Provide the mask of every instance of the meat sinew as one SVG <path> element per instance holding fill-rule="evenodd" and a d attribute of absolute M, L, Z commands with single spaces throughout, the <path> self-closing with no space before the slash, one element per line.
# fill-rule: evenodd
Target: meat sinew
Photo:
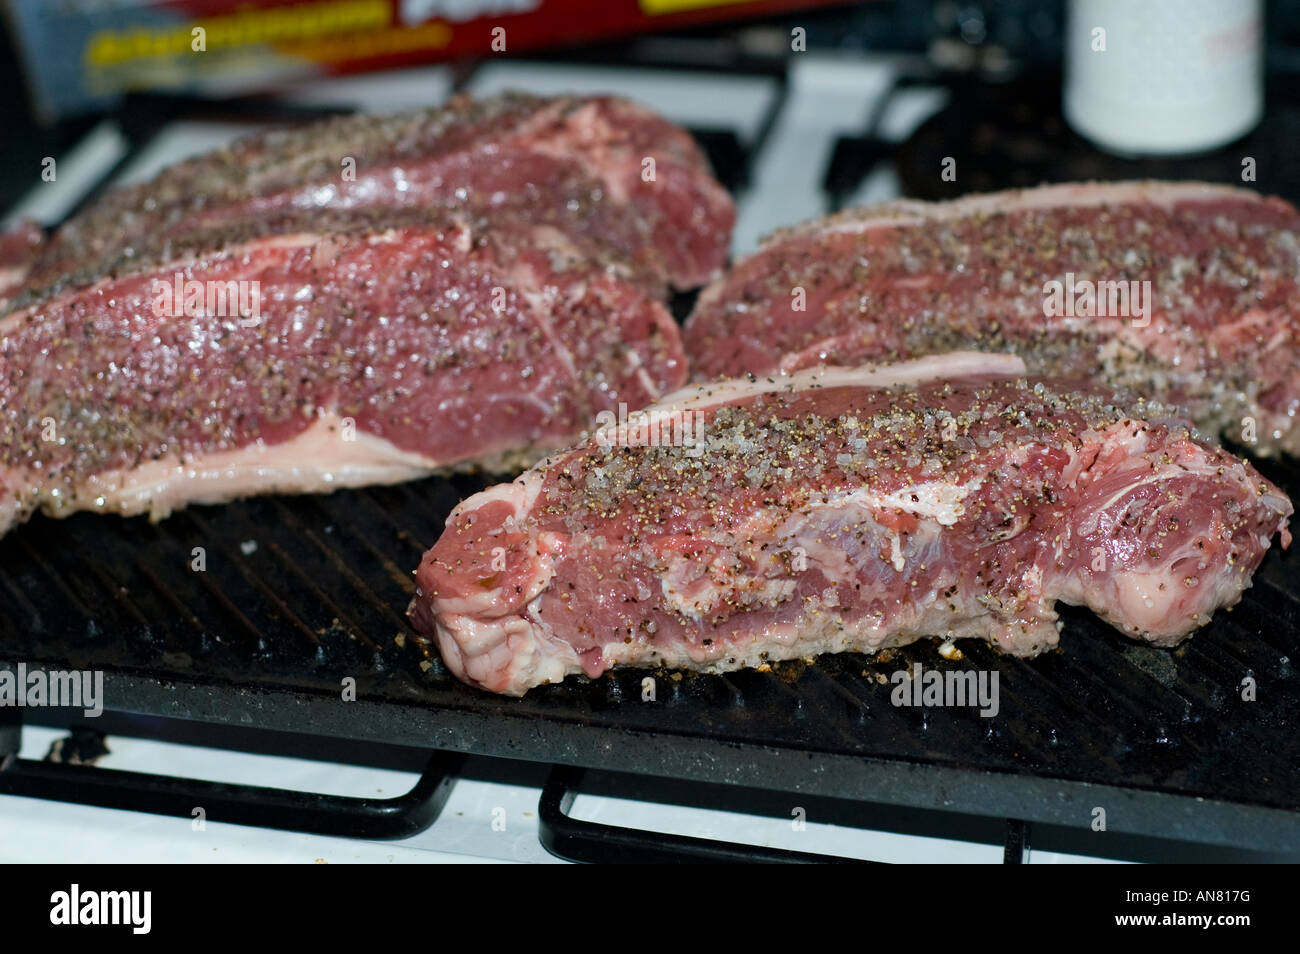
<path fill-rule="evenodd" d="M 875 369 L 819 368 L 771 380 L 741 379 L 685 389 L 626 424 L 611 423 L 580 445 L 461 503 L 420 566 L 410 615 L 417 630 L 435 639 L 449 670 L 472 685 L 513 696 L 580 671 L 593 676 L 619 665 L 657 665 L 723 671 L 825 652 L 878 650 L 929 636 L 982 638 L 1015 655 L 1031 656 L 1058 642 L 1055 601 L 1086 605 L 1123 632 L 1170 647 L 1242 595 L 1276 532 L 1287 546 L 1291 502 L 1247 463 L 1195 438 L 1179 419 L 1143 419 L 1156 409 L 1093 386 L 1026 376 L 1016 357 L 956 353 Z"/>
<path fill-rule="evenodd" d="M 345 118 L 255 137 L 174 167 L 145 184 L 117 190 L 62 228 L 31 259 L 21 235 L 0 246 L 0 276 L 12 297 L 0 314 L 0 534 L 39 508 L 55 516 L 86 508 L 159 517 L 189 502 L 216 502 L 258 492 L 307 492 L 408 479 L 459 466 L 522 466 L 576 438 L 601 410 L 641 406 L 684 384 L 687 372 L 677 328 L 659 298 L 666 283 L 692 284 L 710 277 L 724 261 L 734 209 L 689 134 L 639 106 L 616 99 L 507 95 L 408 115 Z"/>
<path fill-rule="evenodd" d="M 1222 434 L 1261 453 L 1300 451 L 1300 212 L 1283 201 L 1238 189 L 1198 184 L 1122 183 L 1059 186 L 971 197 L 947 203 L 902 202 L 850 211 L 774 234 L 753 254 L 702 293 L 684 335 L 697 380 L 828 364 L 846 365 L 902 359 L 964 348 L 1017 353 L 1034 373 L 1093 378 L 1184 409 L 1206 434 Z"/>
<path fill-rule="evenodd" d="M 232 241 L 221 251 L 95 284 L 0 318 L 0 534 L 39 508 L 55 516 L 86 509 L 160 517 L 189 502 L 218 502 L 257 492 L 307 492 L 409 479 L 470 462 L 488 467 L 523 463 L 571 442 L 602 409 L 641 406 L 685 381 L 685 365 L 675 324 L 660 301 L 576 253 L 559 232 L 542 226 L 479 237 L 463 226 L 403 225 L 357 229 L 316 212 L 315 231 Z M 226 314 L 215 314 L 206 298 L 191 314 L 178 309 L 191 280 L 202 290 L 223 289 Z M 240 283 L 258 283 L 260 306 L 241 312 Z M 182 293 L 159 309 L 162 288 L 179 282 Z"/>
<path fill-rule="evenodd" d="M 724 264 L 736 210 L 725 190 L 712 177 L 705 157 L 687 132 L 641 106 L 618 98 L 542 97 L 508 94 L 479 100 L 459 96 L 438 109 L 392 115 L 343 117 L 248 137 L 227 148 L 173 166 L 147 182 L 116 190 L 61 228 L 27 277 L 34 294 L 92 283 L 124 269 L 138 270 L 212 244 L 211 231 L 229 236 L 241 226 L 263 232 L 269 222 L 317 209 L 357 212 L 411 209 L 449 210 L 476 230 L 516 220 L 555 227 L 594 259 L 614 258 L 635 265 L 641 281 L 691 288 L 708 280 Z"/>

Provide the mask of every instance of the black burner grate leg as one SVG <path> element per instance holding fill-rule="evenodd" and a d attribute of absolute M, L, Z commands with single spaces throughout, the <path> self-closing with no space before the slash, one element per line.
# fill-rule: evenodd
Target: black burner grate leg
<path fill-rule="evenodd" d="M 17 708 L 9 706 L 0 706 L 0 770 L 1 772 L 9 761 L 16 758 L 21 746 L 21 723 L 20 712 Z"/>
<path fill-rule="evenodd" d="M 1018 864 L 1027 863 L 1030 849 L 1030 822 L 1015 820 L 1008 820 L 1003 860 L 1005 864 Z"/>
<path fill-rule="evenodd" d="M 462 755 L 434 752 L 415 786 L 404 795 L 385 799 L 349 797 L 180 778 L 78 764 L 11 758 L 0 772 L 0 793 L 189 818 L 202 808 L 204 820 L 333 836 L 378 839 L 399 839 L 419 833 L 436 821 L 450 792 Z"/>
<path fill-rule="evenodd" d="M 576 787 L 584 774 L 580 768 L 556 767 L 549 776 L 539 803 L 539 839 L 548 852 L 566 860 L 591 863 L 669 863 L 692 862 L 717 863 L 864 863 L 854 859 L 616 827 L 574 819 L 568 813 L 578 792 Z"/>

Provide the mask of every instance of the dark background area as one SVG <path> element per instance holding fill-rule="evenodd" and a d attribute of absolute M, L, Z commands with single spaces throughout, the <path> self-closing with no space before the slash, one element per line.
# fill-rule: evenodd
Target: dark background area
<path fill-rule="evenodd" d="M 973 3 L 950 0 L 876 0 L 767 19 L 735 22 L 669 34 L 645 36 L 535 54 L 544 58 L 644 63 L 721 69 L 780 69 L 789 52 L 789 30 L 796 25 L 806 28 L 809 52 L 834 52 L 844 55 L 887 52 L 912 55 L 920 66 L 944 73 L 970 73 L 995 84 L 1017 77 L 1059 70 L 1065 0 L 985 0 Z M 0 165 L 8 173 L 0 179 L 0 209 L 9 207 L 36 181 L 42 157 L 57 156 L 73 145 L 99 117 L 71 117 L 45 126 L 37 122 L 28 100 L 7 17 L 0 18 L 0 89 L 10 91 L 0 99 Z M 1294 87 L 1294 75 L 1300 71 L 1300 5 L 1288 0 L 1267 0 L 1266 17 L 1270 87 Z M 128 127 L 152 110 L 167 109 L 164 96 L 124 102 L 120 113 Z M 240 112 L 250 108 L 247 99 L 228 105 L 231 112 Z"/>

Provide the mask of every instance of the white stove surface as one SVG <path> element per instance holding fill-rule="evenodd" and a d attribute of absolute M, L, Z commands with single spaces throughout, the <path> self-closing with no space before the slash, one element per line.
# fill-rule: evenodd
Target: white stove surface
<path fill-rule="evenodd" d="M 201 831 L 189 820 L 0 795 L 0 862 L 476 862 L 554 862 L 538 840 L 537 809 L 546 767 L 522 768 L 528 783 L 459 778 L 438 821 L 416 837 L 390 842 L 325 837 L 207 822 Z M 765 147 L 756 155 L 749 188 L 738 198 L 740 213 L 732 251 L 744 255 L 770 230 L 828 211 L 821 183 L 837 135 L 861 131 L 874 103 L 889 87 L 896 71 L 891 59 L 833 59 L 803 53 L 795 57 L 786 98 Z M 837 827 L 809 818 L 801 831 L 790 820 L 579 794 L 572 815 L 609 824 L 811 852 L 898 862 L 1001 862 L 1002 846 Z M 480 95 L 511 88 L 539 92 L 614 92 L 640 100 L 680 123 L 735 131 L 745 146 L 752 145 L 779 90 L 770 78 L 510 62 L 487 63 L 473 74 L 467 90 Z M 103 767 L 354 796 L 392 797 L 412 788 L 416 774 L 110 736 Z M 128 152 L 125 137 L 113 120 L 105 120 L 58 162 L 58 181 L 37 186 L 5 219 L 31 217 L 48 224 L 58 222 Z M 449 70 L 433 67 L 314 83 L 286 94 L 294 102 L 341 105 L 371 111 L 393 111 L 441 102 L 453 87 Z M 169 125 L 120 172 L 116 182 L 140 181 L 178 160 L 213 148 L 258 126 L 185 120 Z M 942 91 L 917 89 L 894 96 L 882 124 L 889 137 L 900 140 L 945 102 Z M 886 168 L 868 178 L 849 201 L 855 204 L 897 197 L 897 182 Z M 40 760 L 63 732 L 29 725 L 24 729 L 22 757 Z M 1105 860 L 1031 851 L 1030 863 Z"/>

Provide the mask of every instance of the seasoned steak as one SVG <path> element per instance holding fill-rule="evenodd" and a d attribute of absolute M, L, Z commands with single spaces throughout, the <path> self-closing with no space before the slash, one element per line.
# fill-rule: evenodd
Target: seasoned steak
<path fill-rule="evenodd" d="M 38 257 L 44 239 L 43 232 L 36 223 L 29 220 L 21 220 L 0 234 L 0 311 L 4 308 L 7 297 L 19 289 L 25 280 L 32 263 Z"/>
<path fill-rule="evenodd" d="M 726 192 L 711 176 L 706 159 L 688 133 L 642 106 L 613 97 L 541 97 L 507 94 L 479 100 L 459 96 L 440 108 L 390 115 L 355 115 L 266 132 L 168 168 L 150 181 L 115 190 L 59 229 L 26 278 L 31 296 L 86 285 L 115 274 L 157 266 L 198 245 L 216 252 L 213 236 L 265 228 L 266 221 L 319 210 L 383 213 L 399 209 L 449 212 L 478 232 L 494 227 L 500 219 L 552 226 L 595 259 L 629 262 L 648 288 L 669 281 L 682 288 L 706 282 L 724 263 L 736 210 Z"/>
<path fill-rule="evenodd" d="M 687 371 L 677 329 L 661 301 L 666 284 L 698 284 L 724 262 L 735 209 L 688 133 L 641 107 L 619 99 L 506 95 L 402 115 L 349 117 L 263 134 L 172 167 L 146 183 L 112 191 L 38 247 L 33 229 L 0 238 L 0 533 L 38 509 L 57 515 L 84 509 L 163 516 L 177 507 L 262 492 L 308 492 L 409 479 L 452 468 L 522 466 L 576 438 L 602 410 L 639 407 L 684 383 Z"/>
<path fill-rule="evenodd" d="M 435 640 L 450 671 L 472 685 L 513 696 L 576 672 L 594 676 L 620 664 L 722 671 L 826 652 L 874 651 L 929 636 L 983 638 L 1011 654 L 1033 656 L 1058 642 L 1056 601 L 1084 605 L 1132 637 L 1170 647 L 1240 598 L 1276 533 L 1287 544 L 1291 501 L 1248 464 L 1194 436 L 1185 423 L 1103 387 L 1028 376 L 1016 357 L 958 353 L 875 369 L 815 369 L 770 379 L 740 379 L 688 388 L 627 423 L 612 422 L 580 445 L 461 503 L 420 565 L 410 615 L 416 630 Z"/>
<path fill-rule="evenodd" d="M 1053 186 L 931 204 L 908 201 L 846 212 L 777 233 L 702 293 L 684 333 L 696 380 L 813 366 L 895 360 L 965 348 L 1016 353 L 1034 373 L 1093 378 L 1181 408 L 1208 434 L 1223 434 L 1261 454 L 1300 450 L 1300 213 L 1286 202 L 1237 189 L 1191 183 L 1121 183 Z"/>
<path fill-rule="evenodd" d="M 404 224 L 359 228 L 317 213 L 318 231 L 280 234 L 231 243 L 222 250 L 70 291 L 0 318 L 0 534 L 39 508 L 55 516 L 86 509 L 160 517 L 190 502 L 221 502 L 255 492 L 322 492 L 339 487 L 407 480 L 461 465 L 515 466 L 568 443 L 604 409 L 641 406 L 683 383 L 687 374 L 676 327 L 664 305 L 634 284 L 589 263 L 560 233 L 541 225 L 478 237 L 465 227 Z M 212 299 L 185 301 L 191 280 L 201 291 L 222 290 L 224 308 L 214 312 Z M 252 282 L 258 283 L 257 309 L 238 311 Z"/>

